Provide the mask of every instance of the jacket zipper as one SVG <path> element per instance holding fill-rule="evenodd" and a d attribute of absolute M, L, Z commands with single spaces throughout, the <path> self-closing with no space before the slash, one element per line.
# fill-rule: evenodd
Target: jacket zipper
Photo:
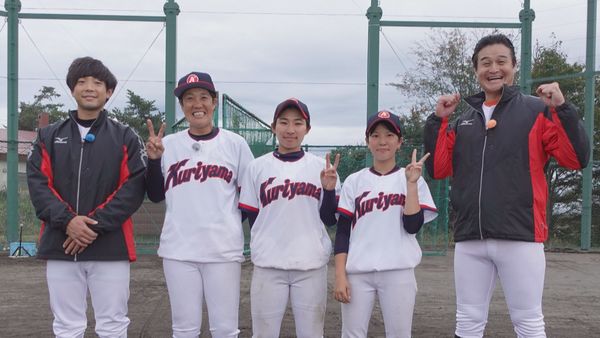
<path fill-rule="evenodd" d="M 483 118 L 485 131 L 484 142 L 482 150 L 482 157 L 480 175 L 479 189 L 478 198 L 478 221 L 480 236 L 481 241 L 485 238 L 483 236 L 482 225 L 482 207 L 481 209 L 482 201 L 482 196 L 483 176 L 485 160 L 485 153 L 486 149 L 488 132 L 487 127 L 487 123 L 485 119 L 485 115 L 481 112 L 473 107 L 470 103 L 469 106 L 477 111 Z M 504 91 L 504 87 L 503 87 L 501 95 L 498 101 L 497 105 L 500 104 Z M 494 108 L 494 113 L 496 110 Z"/>
<path fill-rule="evenodd" d="M 78 171 L 77 187 L 76 204 L 76 212 L 78 216 L 79 214 L 79 205 L 80 191 L 81 171 L 83 155 L 84 146 L 85 142 L 83 139 L 81 143 L 80 153 L 80 157 Z M 74 257 L 74 261 L 77 261 L 77 257 L 78 253 L 75 253 Z"/>
<path fill-rule="evenodd" d="M 480 175 L 480 181 L 478 201 L 478 219 L 480 235 L 480 239 L 483 240 L 482 226 L 481 213 L 481 202 L 483 178 L 483 171 L 485 159 L 485 150 L 487 142 L 487 128 L 486 128 L 483 147 L 482 156 L 482 161 Z"/>
<path fill-rule="evenodd" d="M 85 144 L 85 141 L 82 137 L 81 141 L 80 156 L 78 171 L 77 185 L 76 204 L 76 214 L 79 215 L 79 208 L 80 192 L 81 172 L 83 157 L 84 148 Z M 96 122 L 99 117 L 99 114 L 98 116 L 93 122 L 88 130 L 88 134 L 91 131 Z M 74 261 L 76 262 L 78 257 L 78 253 L 75 253 L 74 257 Z"/>

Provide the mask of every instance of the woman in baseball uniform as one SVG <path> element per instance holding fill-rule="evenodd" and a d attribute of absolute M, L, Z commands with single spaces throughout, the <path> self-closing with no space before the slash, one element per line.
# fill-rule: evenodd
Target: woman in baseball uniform
<path fill-rule="evenodd" d="M 248 145 L 241 136 L 213 126 L 213 113 L 218 99 L 211 77 L 207 73 L 193 72 L 181 78 L 174 90 L 189 125 L 189 129 L 163 137 L 164 123 L 156 136 L 152 124 L 148 119 L 150 136 L 147 145 L 149 161 L 147 176 L 148 196 L 154 203 L 166 199 L 166 212 L 158 253 L 163 259 L 163 266 L 171 305 L 173 337 L 196 337 L 200 335 L 203 299 L 207 303 L 211 337 L 236 337 L 239 333 L 238 322 L 241 264 L 244 260 L 243 245 L 242 216 L 238 207 L 238 180 L 253 157 Z"/>
<path fill-rule="evenodd" d="M 336 188 L 339 192 L 336 170 L 339 160 L 339 153 L 331 167 L 328 154 L 326 160 L 301 150 L 301 142 L 310 129 L 310 116 L 307 106 L 299 100 L 292 98 L 284 101 L 277 106 L 271 127 L 278 140 L 278 150 L 251 161 L 242 181 L 239 208 L 248 212 L 251 226 L 251 256 L 254 266 L 251 287 L 251 305 L 253 337 L 266 338 L 278 338 L 282 320 L 289 299 L 293 311 L 296 327 L 296 337 L 303 338 L 323 337 L 323 333 L 327 288 L 327 265 L 331 251 L 331 242 L 324 226 L 336 224 Z"/>
<path fill-rule="evenodd" d="M 373 158 L 373 166 L 354 173 L 345 180 L 338 207 L 339 217 L 335 242 L 335 281 L 334 298 L 342 303 L 342 337 L 366 338 L 376 294 L 380 302 L 387 337 L 410 337 L 414 304 L 417 290 L 414 269 L 420 262 L 422 253 L 415 236 L 423 224 L 432 220 L 438 215 L 428 187 L 421 175 L 423 163 L 429 154 L 425 155 L 420 161 L 416 161 L 416 149 L 412 154 L 412 162 L 402 169 L 397 166 L 395 156 L 403 141 L 399 118 L 388 111 L 382 111 L 368 119 L 366 133 L 366 142 Z"/>

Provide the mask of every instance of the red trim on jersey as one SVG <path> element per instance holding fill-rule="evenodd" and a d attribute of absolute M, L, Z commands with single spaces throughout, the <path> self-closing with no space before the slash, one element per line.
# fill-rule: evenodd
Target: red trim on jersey
<path fill-rule="evenodd" d="M 438 133 L 434 157 L 434 171 L 433 175 L 435 179 L 442 179 L 452 175 L 452 154 L 455 141 L 455 131 L 453 130 L 447 133 L 448 123 L 448 118 L 443 118 Z"/>
<path fill-rule="evenodd" d="M 374 167 L 370 167 L 369 170 L 372 173 L 377 176 L 386 176 L 394 173 L 400 170 L 400 167 L 397 165 L 395 165 L 391 170 L 385 173 L 381 173 L 377 171 Z"/>
<path fill-rule="evenodd" d="M 546 206 L 548 194 L 547 184 L 544 171 L 544 167 L 549 157 L 540 141 L 540 136 L 543 136 L 544 128 L 549 127 L 545 124 L 549 122 L 545 117 L 543 113 L 540 113 L 533 126 L 528 136 L 529 150 L 529 163 L 532 188 L 533 206 L 533 216 L 534 238 L 535 242 L 542 242 L 546 240 L 548 235 L 548 228 L 546 223 L 547 219 L 546 214 Z"/>
<path fill-rule="evenodd" d="M 351 212 L 347 210 L 340 207 L 338 207 L 337 210 L 339 213 L 344 215 L 352 219 L 354 216 L 353 212 Z"/>
<path fill-rule="evenodd" d="M 93 214 L 99 209 L 103 208 L 110 202 L 125 183 L 129 179 L 130 173 L 128 166 L 128 157 L 127 146 L 123 145 L 123 157 L 121 162 L 120 169 L 119 184 L 115 190 L 109 195 L 105 201 L 88 214 L 88 216 L 93 217 Z M 135 243 L 133 233 L 133 223 L 130 216 L 122 225 L 122 229 L 130 261 L 132 262 L 136 260 Z"/>
<path fill-rule="evenodd" d="M 430 211 L 438 213 L 437 212 L 439 211 L 435 208 L 427 205 L 420 204 L 420 208 L 424 210 L 424 211 L 426 210 Z"/>
<path fill-rule="evenodd" d="M 254 212 L 258 213 L 259 211 L 259 209 L 242 203 L 238 203 L 238 208 L 241 209 L 252 212 Z"/>

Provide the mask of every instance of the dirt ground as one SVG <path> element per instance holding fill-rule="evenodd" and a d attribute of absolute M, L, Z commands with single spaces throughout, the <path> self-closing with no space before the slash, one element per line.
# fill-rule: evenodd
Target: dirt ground
<path fill-rule="evenodd" d="M 547 253 L 547 267 L 544 300 L 544 312 L 548 337 L 600 337 L 600 253 Z M 52 337 L 51 316 L 45 279 L 45 265 L 43 261 L 29 258 L 9 259 L 6 253 L 0 255 L 0 337 Z M 447 256 L 426 256 L 416 270 L 419 289 L 413 323 L 413 337 L 453 337 L 454 319 L 454 291 L 452 267 L 453 252 L 448 252 Z M 171 325 L 169 303 L 160 260 L 155 255 L 143 255 L 132 265 L 129 308 L 131 321 L 128 337 L 169 337 Z M 485 337 L 515 337 L 500 285 L 492 301 Z M 251 337 L 251 329 L 249 289 L 252 264 L 246 261 L 243 266 L 243 279 L 241 289 L 240 323 L 241 337 Z M 340 337 L 340 305 L 332 299 L 330 294 L 326 314 L 325 337 Z M 382 317 L 377 305 L 369 328 L 369 337 L 385 337 Z M 281 337 L 295 337 L 293 319 L 289 310 L 282 325 Z M 86 337 L 95 337 L 92 309 L 88 313 L 89 323 Z M 205 314 L 202 337 L 210 337 L 206 328 L 208 322 Z M 329 288 L 333 282 L 333 265 L 329 267 Z"/>

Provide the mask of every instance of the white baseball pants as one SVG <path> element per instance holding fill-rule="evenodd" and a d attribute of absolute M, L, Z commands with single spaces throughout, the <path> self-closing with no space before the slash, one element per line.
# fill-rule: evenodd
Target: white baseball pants
<path fill-rule="evenodd" d="M 350 304 L 341 303 L 342 317 L 342 338 L 362 338 L 367 337 L 367 332 L 376 296 L 378 297 L 384 319 L 384 324 L 387 338 L 398 337 L 411 337 L 413 312 L 417 290 L 417 285 L 413 269 L 394 270 L 364 273 L 356 273 L 346 274 L 350 285 Z"/>
<path fill-rule="evenodd" d="M 203 263 L 163 259 L 163 266 L 171 305 L 173 338 L 199 337 L 201 331 L 203 299 L 206 301 L 211 335 L 214 338 L 237 337 L 239 333 L 238 324 L 241 268 L 241 262 Z"/>
<path fill-rule="evenodd" d="M 307 271 L 264 268 L 255 266 L 253 273 L 251 285 L 251 305 L 253 338 L 278 338 L 280 334 L 281 323 L 286 310 L 288 299 L 290 300 L 295 322 L 297 338 L 314 338 L 323 336 L 324 322 L 327 294 L 327 266 Z"/>
<path fill-rule="evenodd" d="M 127 329 L 130 321 L 127 316 L 128 310 L 130 271 L 130 263 L 126 261 L 86 261 L 80 262 L 53 260 L 48 260 L 46 269 L 51 308 L 54 315 L 53 330 L 57 338 L 83 338 L 87 325 L 87 293 L 90 292 L 96 322 L 95 331 L 99 337 L 121 338 L 127 336 Z"/>
<path fill-rule="evenodd" d="M 497 277 L 499 277 L 508 307 L 510 315 L 517 337 L 522 338 L 535 338 L 546 337 L 544 319 L 542 312 L 542 299 L 545 271 L 545 257 L 543 243 L 489 239 L 458 242 L 455 247 L 454 268 L 457 306 L 455 334 L 463 338 L 482 337 L 487 322 L 489 306 L 495 287 Z"/>

